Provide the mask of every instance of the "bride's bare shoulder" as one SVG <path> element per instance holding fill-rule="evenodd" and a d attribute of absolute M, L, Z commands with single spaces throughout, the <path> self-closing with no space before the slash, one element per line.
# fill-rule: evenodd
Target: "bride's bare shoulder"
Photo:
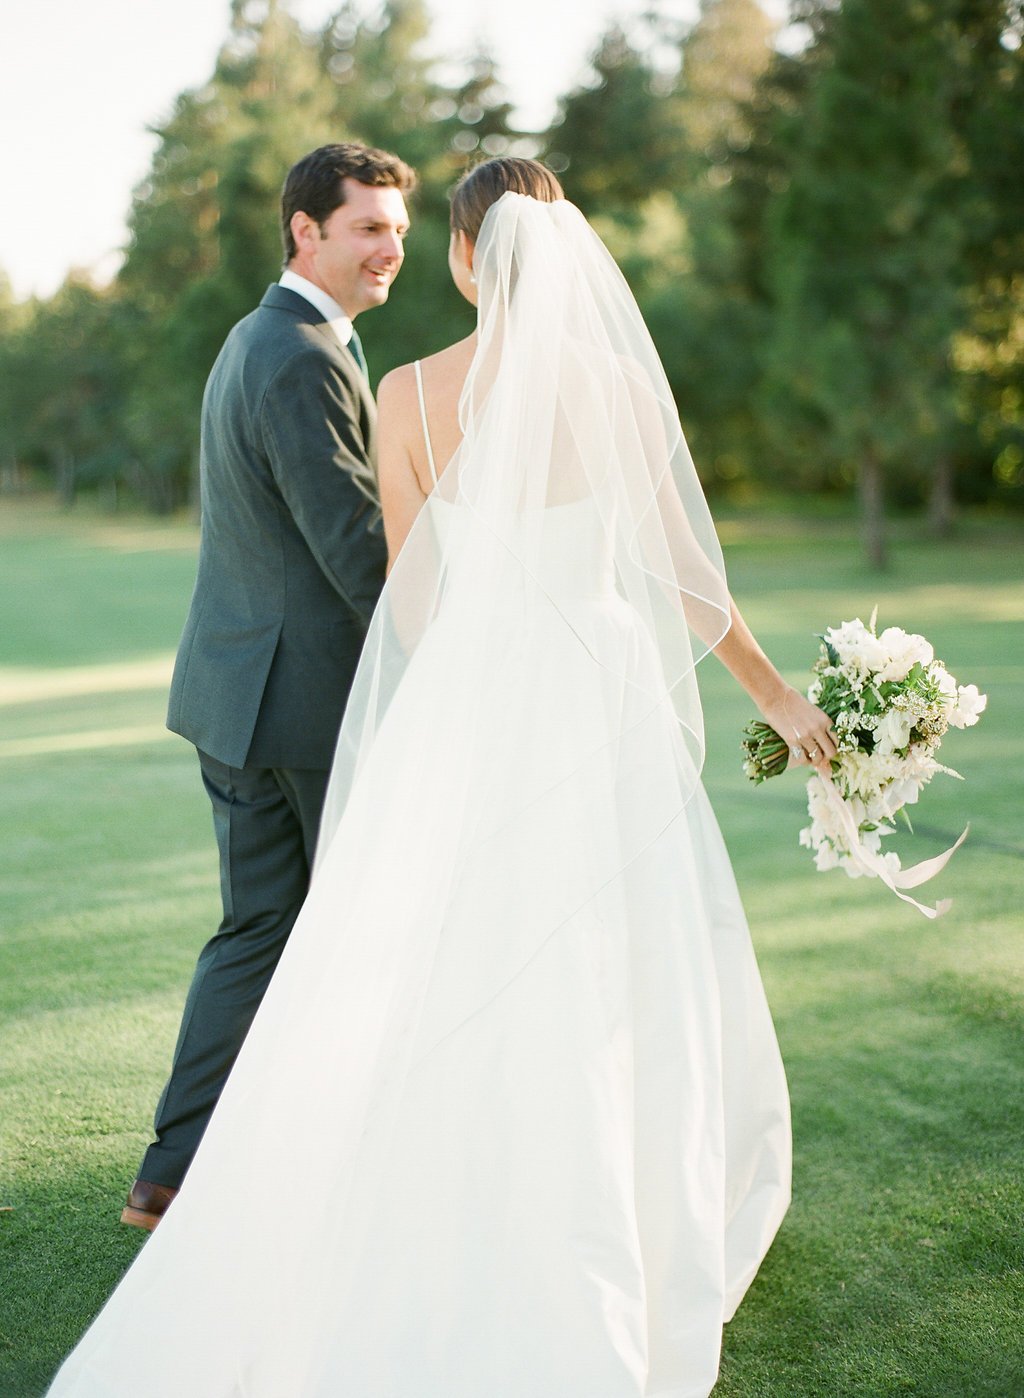
<path fill-rule="evenodd" d="M 443 384 L 449 379 L 459 379 L 463 377 L 474 352 L 475 334 L 425 357 L 420 361 L 424 380 L 434 385 Z M 384 401 L 388 406 L 399 409 L 417 397 L 414 363 L 408 363 L 393 369 L 382 378 L 378 387 L 378 404 Z"/>
<path fill-rule="evenodd" d="M 395 368 L 384 375 L 379 383 L 376 393 L 378 408 L 400 408 L 416 394 L 415 376 L 413 363 L 409 363 Z"/>
<path fill-rule="evenodd" d="M 432 371 L 436 374 L 447 374 L 462 371 L 472 358 L 476 347 L 476 336 L 475 332 L 469 336 L 448 346 L 437 352 L 424 358 L 422 362 L 425 372 Z"/>

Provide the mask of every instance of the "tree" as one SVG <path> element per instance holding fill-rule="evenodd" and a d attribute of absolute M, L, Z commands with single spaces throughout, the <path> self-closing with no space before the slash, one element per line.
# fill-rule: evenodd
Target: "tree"
<path fill-rule="evenodd" d="M 733 150 L 747 139 L 746 104 L 771 56 L 768 40 L 773 27 L 754 0 L 705 0 L 696 24 L 676 42 L 679 64 L 675 74 L 667 66 L 654 74 L 637 55 L 616 46 L 618 99 L 599 89 L 600 101 L 613 104 L 598 132 L 598 142 L 582 161 L 573 156 L 568 173 L 570 195 L 576 197 L 581 165 L 593 192 L 593 219 L 625 271 L 658 347 L 702 476 L 707 486 L 726 486 L 749 471 L 752 402 L 756 379 L 760 309 L 742 282 L 741 249 L 732 221 L 731 162 Z M 588 91 L 567 98 L 566 108 L 581 142 L 589 137 L 587 122 L 594 109 Z M 671 158 L 652 168 L 636 158 L 654 132 Z M 618 175 L 616 161 L 628 153 L 641 178 L 632 186 Z M 607 68 L 609 48 L 605 42 L 597 60 Z M 622 192 L 629 191 L 633 202 L 625 206 Z M 564 139 L 565 125 L 554 138 Z"/>
<path fill-rule="evenodd" d="M 788 176 L 767 220 L 774 331 L 764 400 L 777 425 L 780 450 L 794 440 L 806 450 L 817 450 L 857 481 L 868 555 L 877 567 L 885 564 L 884 499 L 886 484 L 923 471 L 928 457 L 953 429 L 952 342 L 963 315 L 960 272 L 963 232 L 948 190 L 959 152 L 949 114 L 955 68 L 950 55 L 951 0 L 923 0 L 912 6 L 891 7 L 885 0 L 846 0 L 841 8 L 819 15 L 816 44 L 828 47 L 827 59 L 814 73 L 795 139 Z"/>
<path fill-rule="evenodd" d="M 275 210 L 284 174 L 297 155 L 330 135 L 330 94 L 322 78 L 317 53 L 278 0 L 234 0 L 229 34 L 208 85 L 180 97 L 170 120 L 157 129 L 160 140 L 150 175 L 137 192 L 130 221 L 131 243 L 119 283 L 144 316 L 145 349 L 139 360 L 131 398 L 130 419 L 143 473 L 150 475 L 150 498 L 167 507 L 181 502 L 189 491 L 197 460 L 200 399 L 207 374 L 230 326 L 257 303 L 268 282 L 278 275 L 282 251 Z"/>
<path fill-rule="evenodd" d="M 14 492 L 18 487 L 20 476 L 19 461 L 20 435 L 24 413 L 23 405 L 27 374 L 27 343 L 23 331 L 31 315 L 30 308 L 15 301 L 11 284 L 6 272 L 0 269 L 0 494 Z"/>
<path fill-rule="evenodd" d="M 702 0 L 699 17 L 683 41 L 679 102 L 689 147 L 711 167 L 728 161 L 734 151 L 748 144 L 751 134 L 750 104 L 772 56 L 772 43 L 777 27 L 755 0 Z"/>
<path fill-rule="evenodd" d="M 397 150 L 420 170 L 423 185 L 414 202 L 408 266 L 392 304 L 371 317 L 366 347 L 376 373 L 435 349 L 472 325 L 472 314 L 450 284 L 445 265 L 448 234 L 446 189 L 476 152 L 494 153 L 512 146 L 508 106 L 487 53 L 472 55 L 454 86 L 437 83 L 423 46 L 430 26 L 423 0 L 390 0 L 373 16 L 345 4 L 319 34 L 305 34 L 281 0 L 232 0 L 230 29 L 208 82 L 179 96 L 167 118 L 154 128 L 158 142 L 149 172 L 133 194 L 126 259 L 109 295 L 77 285 L 25 311 L 23 327 L 0 300 L 0 369 L 6 370 L 0 396 L 0 451 L 6 461 L 25 458 L 60 479 L 68 502 L 83 480 L 126 480 L 154 510 L 174 509 L 195 493 L 201 396 L 208 372 L 231 325 L 253 308 L 282 265 L 278 212 L 281 183 L 293 161 L 317 144 L 351 138 Z M 28 334 L 47 346 L 47 371 L 33 373 Z"/>
<path fill-rule="evenodd" d="M 771 40 L 776 27 L 754 0 L 703 0 L 697 22 L 682 40 L 680 73 L 675 96 L 690 174 L 675 196 L 686 230 L 685 251 L 689 267 L 675 291 L 669 284 L 649 308 L 653 326 L 661 325 L 667 304 L 676 303 L 675 328 L 665 327 L 664 340 L 673 345 L 677 376 L 669 375 L 707 483 L 727 485 L 754 473 L 759 457 L 754 407 L 758 368 L 758 348 L 764 336 L 764 310 L 744 279 L 744 247 L 736 229 L 733 173 L 737 154 L 751 142 L 750 100 L 772 57 Z"/>
<path fill-rule="evenodd" d="M 985 498 L 992 493 L 1019 500 L 1024 489 L 1024 180 L 1024 125 L 1019 118 L 1024 106 L 1024 9 L 1019 0 L 965 0 L 956 7 L 958 78 L 951 114 L 962 156 L 953 175 L 951 197 L 963 208 L 966 321 L 954 340 L 953 355 L 961 442 L 965 443 L 958 474 L 959 490 L 970 499 Z M 929 509 L 934 530 L 940 534 L 949 528 L 953 509 L 954 461 L 950 451 L 934 480 Z"/>
<path fill-rule="evenodd" d="M 107 482 L 115 489 L 124 465 L 124 439 L 120 411 L 125 385 L 125 365 L 115 293 L 97 288 L 82 276 L 71 275 L 52 298 L 22 308 L 13 333 L 3 337 L 5 396 L 12 410 L 5 435 L 9 461 L 26 462 L 51 476 L 63 505 L 72 506 L 80 485 Z"/>
<path fill-rule="evenodd" d="M 547 158 L 554 168 L 565 173 L 572 200 L 587 214 L 628 220 L 637 207 L 654 193 L 673 188 L 678 182 L 682 151 L 677 113 L 666 97 L 671 88 L 671 80 L 656 72 L 620 26 L 615 25 L 604 34 L 590 60 L 591 78 L 562 99 L 554 128 L 547 136 Z"/>
<path fill-rule="evenodd" d="M 680 32 L 655 11 L 629 32 L 613 26 L 595 48 L 589 78 L 564 97 L 553 129 L 536 139 L 511 129 L 509 104 L 489 53 L 469 53 L 457 77 L 438 80 L 425 0 L 386 0 L 376 12 L 345 2 L 317 34 L 304 33 L 282 0 L 233 0 L 229 32 L 208 82 L 181 95 L 160 124 L 152 167 L 133 195 L 126 263 L 105 292 L 73 278 L 50 300 L 15 306 L 0 279 L 0 478 L 10 482 L 25 465 L 61 479 L 68 499 L 82 483 L 129 483 L 154 509 L 176 508 L 193 488 L 202 387 L 228 328 L 256 303 L 281 266 L 277 213 L 280 186 L 291 163 L 317 143 L 355 138 L 396 150 L 420 171 L 405 269 L 388 303 L 360 323 L 373 377 L 470 331 L 474 319 L 445 274 L 449 186 L 479 156 L 543 151 L 621 261 L 657 342 L 701 471 L 709 486 L 761 475 L 801 489 L 844 490 L 858 482 L 873 557 L 883 557 L 883 497 L 917 505 L 926 495 L 935 528 L 948 528 L 954 498 L 1015 500 L 1024 494 L 1024 87 L 1022 0 L 794 0 L 791 17 L 807 26 L 810 42 L 789 54 L 769 49 L 771 26 L 755 0 L 703 0 L 694 26 Z"/>
<path fill-rule="evenodd" d="M 472 313 L 451 284 L 446 265 L 449 232 L 447 190 L 472 159 L 511 150 L 516 137 L 508 125 L 511 109 L 498 81 L 493 60 L 482 50 L 466 59 L 463 78 L 449 88 L 433 78 L 434 61 L 425 51 L 430 19 L 422 0 L 389 0 L 375 18 L 367 19 L 347 3 L 325 28 L 321 42 L 321 66 L 332 82 L 334 123 L 345 136 L 397 151 L 420 175 L 420 186 L 411 201 L 412 231 L 406 246 L 406 264 L 388 302 L 359 326 L 373 379 L 400 363 L 429 354 L 473 328 Z"/>

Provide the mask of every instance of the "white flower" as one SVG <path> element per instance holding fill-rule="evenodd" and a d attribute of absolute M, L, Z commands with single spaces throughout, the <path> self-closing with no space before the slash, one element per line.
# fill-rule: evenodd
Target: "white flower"
<path fill-rule="evenodd" d="M 889 833 L 882 828 L 878 827 L 870 830 L 862 830 L 860 833 L 860 840 L 863 847 L 868 850 L 874 853 L 880 853 L 881 838 L 884 833 Z"/>
<path fill-rule="evenodd" d="M 889 819 L 891 812 L 889 807 L 888 794 L 891 786 L 888 786 L 881 791 L 869 798 L 866 804 L 866 812 L 868 820 L 875 823 Z"/>
<path fill-rule="evenodd" d="M 889 816 L 895 815 L 903 806 L 917 803 L 926 780 L 920 780 L 909 776 L 892 782 L 886 792 Z"/>
<path fill-rule="evenodd" d="M 908 776 L 895 778 L 884 785 L 879 792 L 867 801 L 867 819 L 874 823 L 889 822 L 904 806 L 916 803 L 925 782 Z"/>
<path fill-rule="evenodd" d="M 930 674 L 938 689 L 940 702 L 944 710 L 947 711 L 955 707 L 957 700 L 957 684 L 955 678 L 942 666 L 933 666 Z"/>
<path fill-rule="evenodd" d="M 844 854 L 838 861 L 839 866 L 843 869 L 847 876 L 854 879 L 862 877 L 864 873 L 863 869 L 856 863 L 852 859 L 848 854 Z"/>
<path fill-rule="evenodd" d="M 885 662 L 885 652 L 880 642 L 858 617 L 835 628 L 831 628 L 825 632 L 826 639 L 838 655 L 842 666 L 851 668 L 855 673 L 864 674 L 874 671 Z"/>
<path fill-rule="evenodd" d="M 883 717 L 875 730 L 875 751 L 880 756 L 887 756 L 906 748 L 909 742 L 911 729 L 913 725 L 913 717 L 905 711 L 890 709 Z"/>
<path fill-rule="evenodd" d="M 922 785 L 928 782 L 938 769 L 938 765 L 931 755 L 928 745 L 922 742 L 915 742 L 908 750 L 902 764 L 902 773 L 905 777 L 914 779 Z"/>
<path fill-rule="evenodd" d="M 957 705 L 948 715 L 950 725 L 961 729 L 973 726 L 987 706 L 987 695 L 981 694 L 975 684 L 959 687 L 957 693 Z"/>
<path fill-rule="evenodd" d="M 812 821 L 809 837 L 817 848 L 817 841 L 824 839 L 838 844 L 843 840 L 842 827 L 819 782 L 813 779 L 807 783 L 808 801 L 808 811 Z"/>
<path fill-rule="evenodd" d="M 894 754 L 881 755 L 876 751 L 870 754 L 858 749 L 854 752 L 841 754 L 839 772 L 833 779 L 844 796 L 858 795 L 870 799 L 890 782 L 904 773 L 905 758 Z"/>
<path fill-rule="evenodd" d="M 912 690 L 901 692 L 893 696 L 893 706 L 913 719 L 922 718 L 931 713 L 940 710 L 940 706 L 931 703 L 921 694 Z"/>
<path fill-rule="evenodd" d="M 882 861 L 890 877 L 893 877 L 901 871 L 901 863 L 899 855 L 894 852 L 886 852 L 882 857 Z"/>
<path fill-rule="evenodd" d="M 915 664 L 919 662 L 923 665 L 929 665 L 934 659 L 934 650 L 930 643 L 920 635 L 906 632 L 900 628 L 891 627 L 884 630 L 878 640 L 885 657 L 881 665 L 876 668 L 878 681 L 899 681 L 905 679 Z"/>
<path fill-rule="evenodd" d="M 830 844 L 824 843 L 815 848 L 815 864 L 818 871 L 823 872 L 838 867 L 840 862 L 839 856 Z"/>

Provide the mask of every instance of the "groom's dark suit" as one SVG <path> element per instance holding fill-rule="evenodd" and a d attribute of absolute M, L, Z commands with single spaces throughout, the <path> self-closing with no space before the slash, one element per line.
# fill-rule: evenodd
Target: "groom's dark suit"
<path fill-rule="evenodd" d="M 335 740 L 369 620 L 383 584 L 386 548 L 371 506 L 352 476 L 372 465 L 375 409 L 363 372 L 319 310 L 295 291 L 273 284 L 257 309 L 232 329 L 211 373 L 204 396 L 201 442 L 202 525 L 198 577 L 172 680 L 168 726 L 195 744 L 212 806 L 220 854 L 224 918 L 217 934 L 201 954 L 187 1000 L 171 1075 L 156 1111 L 157 1139 L 145 1155 L 140 1178 L 175 1187 L 186 1170 L 303 901 Z"/>

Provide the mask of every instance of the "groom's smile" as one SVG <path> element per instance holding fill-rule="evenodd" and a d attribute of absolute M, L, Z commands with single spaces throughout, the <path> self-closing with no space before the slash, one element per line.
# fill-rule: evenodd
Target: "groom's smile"
<path fill-rule="evenodd" d="M 298 251 L 290 264 L 292 270 L 326 291 L 350 318 L 387 300 L 389 289 L 402 265 L 409 220 L 402 192 L 394 186 L 369 186 L 349 177 L 342 182 L 346 198 L 320 225 L 306 216 L 296 215 L 297 223 L 306 218 L 305 225 L 294 229 Z"/>
<path fill-rule="evenodd" d="M 398 264 L 393 264 L 388 266 L 370 266 L 365 269 L 372 282 L 377 285 L 389 286 L 391 282 L 397 274 Z"/>

